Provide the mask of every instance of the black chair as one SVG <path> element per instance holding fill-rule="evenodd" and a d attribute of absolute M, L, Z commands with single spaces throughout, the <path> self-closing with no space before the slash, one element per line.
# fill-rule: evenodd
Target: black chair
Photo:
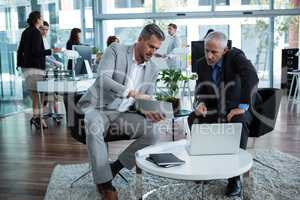
<path fill-rule="evenodd" d="M 72 117 L 73 115 L 73 124 L 67 126 L 69 127 L 71 131 L 71 135 L 74 139 L 83 144 L 86 144 L 86 137 L 84 121 L 84 113 L 79 111 L 79 109 L 78 108 L 76 112 L 72 112 L 72 116 L 69 117 Z M 131 138 L 130 137 L 125 135 L 121 135 L 121 136 L 116 133 L 113 133 L 111 129 L 109 127 L 108 132 L 110 133 L 105 135 L 107 136 L 104 138 L 105 142 L 108 142 L 122 140 L 128 140 Z M 76 105 L 78 101 L 79 101 L 83 94 L 77 94 L 73 97 L 74 99 L 74 105 Z"/>
<path fill-rule="evenodd" d="M 84 114 L 82 113 L 74 112 L 74 124 L 73 126 L 69 126 L 71 130 L 71 135 L 74 139 L 83 144 L 86 144 L 86 137 L 84 121 Z M 107 147 L 107 151 L 108 149 L 108 142 L 120 140 L 128 140 L 130 139 L 129 136 L 124 135 L 120 136 L 118 136 L 118 134 L 112 132 L 112 129 L 109 128 L 108 131 L 109 132 L 104 139 L 104 142 L 105 140 Z M 84 173 L 71 182 L 71 187 L 73 187 L 73 184 L 80 180 L 82 178 L 91 173 L 91 169 L 90 169 Z M 77 102 L 78 102 L 82 95 L 76 95 L 74 101 L 75 99 L 75 106 Z M 128 183 L 128 181 L 119 171 L 118 175 L 120 175 L 120 177 Z"/>
<path fill-rule="evenodd" d="M 250 129 L 249 136 L 254 138 L 253 148 L 255 143 L 255 139 L 270 132 L 274 130 L 279 108 L 282 95 L 282 90 L 274 88 L 259 88 L 256 93 L 252 99 L 250 110 L 253 117 L 249 129 Z M 256 158 L 253 158 L 253 161 L 259 163 L 264 166 L 278 172 L 278 170 L 261 161 Z M 244 175 L 249 176 L 250 174 L 250 170 Z"/>
<path fill-rule="evenodd" d="M 253 137 L 256 138 L 266 134 L 274 130 L 275 125 L 277 116 L 279 110 L 280 102 L 282 96 L 282 92 L 280 89 L 272 88 L 259 88 L 255 96 L 252 100 L 250 111 L 251 111 L 253 118 L 249 128 L 250 130 L 249 137 Z"/>

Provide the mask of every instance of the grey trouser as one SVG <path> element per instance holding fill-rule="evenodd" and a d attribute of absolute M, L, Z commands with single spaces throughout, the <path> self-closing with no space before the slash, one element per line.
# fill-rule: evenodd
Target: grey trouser
<path fill-rule="evenodd" d="M 111 112 L 100 110 L 95 109 L 85 112 L 85 121 L 86 139 L 88 151 L 89 156 L 93 174 L 94 180 L 96 184 L 103 183 L 112 180 L 113 178 L 108 158 L 108 153 L 106 144 L 104 140 L 109 128 L 114 130 L 112 132 L 117 134 L 121 136 L 125 135 L 132 139 L 137 139 L 132 143 L 120 154 L 118 158 L 122 165 L 128 169 L 132 169 L 135 165 L 135 152 L 149 145 L 155 144 L 159 139 L 159 132 L 154 130 L 153 123 L 147 121 L 143 116 L 136 113 L 127 113 Z"/>

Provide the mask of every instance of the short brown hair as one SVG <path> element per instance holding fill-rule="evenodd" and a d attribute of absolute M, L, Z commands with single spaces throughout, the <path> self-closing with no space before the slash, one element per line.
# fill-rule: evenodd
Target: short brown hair
<path fill-rule="evenodd" d="M 167 26 L 170 26 L 175 29 L 177 30 L 177 25 L 172 23 L 171 23 Z"/>
<path fill-rule="evenodd" d="M 49 27 L 49 23 L 47 21 L 43 21 L 43 26 L 45 26 Z"/>
<path fill-rule="evenodd" d="M 115 36 L 109 36 L 107 40 L 107 46 L 109 46 L 109 45 L 119 39 Z"/>
<path fill-rule="evenodd" d="M 165 40 L 165 36 L 163 32 L 159 27 L 159 26 L 153 23 L 151 24 L 149 24 L 145 26 L 141 32 L 139 37 L 146 39 L 148 39 L 153 35 L 155 35 L 160 41 L 164 41 Z"/>

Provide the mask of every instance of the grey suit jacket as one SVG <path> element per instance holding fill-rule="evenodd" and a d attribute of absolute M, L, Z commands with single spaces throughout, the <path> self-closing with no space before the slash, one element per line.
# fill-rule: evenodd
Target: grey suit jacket
<path fill-rule="evenodd" d="M 106 50 L 102 57 L 99 65 L 97 74 L 98 74 L 97 78 L 94 84 L 90 87 L 85 95 L 79 100 L 78 105 L 83 110 L 93 107 L 94 108 L 105 108 L 108 104 L 112 103 L 115 99 L 122 96 L 126 89 L 126 82 L 129 77 L 131 71 L 133 59 L 133 46 L 127 46 L 117 43 L 112 43 Z M 153 95 L 155 91 L 155 82 L 159 73 L 158 68 L 150 59 L 145 65 L 143 82 L 140 87 L 139 91 L 144 94 Z"/>

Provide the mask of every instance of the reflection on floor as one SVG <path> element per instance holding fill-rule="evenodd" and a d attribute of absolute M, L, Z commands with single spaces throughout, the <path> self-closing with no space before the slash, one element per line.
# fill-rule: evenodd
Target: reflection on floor
<path fill-rule="evenodd" d="M 58 126 L 49 118 L 48 123 L 49 128 L 45 130 L 44 135 L 40 135 L 40 131 L 30 128 L 29 120 L 32 113 L 21 113 L 16 115 L 3 118 L 0 118 L 0 191 L 0 199 L 31 199 L 29 200 L 42 199 L 44 197 L 52 170 L 56 164 L 60 164 L 81 163 L 88 162 L 88 155 L 86 150 L 86 146 L 73 139 L 70 134 L 70 130 L 66 128 L 65 124 Z M 276 149 L 300 158 L 300 104 L 294 106 L 292 111 L 287 103 L 285 96 L 281 101 L 280 111 L 277 120 L 275 130 L 255 140 L 254 148 L 272 149 Z M 125 140 L 123 141 L 117 141 L 109 143 L 109 152 L 111 158 L 116 158 L 121 151 L 130 143 Z M 161 134 L 161 141 L 171 141 L 172 136 L 169 132 Z M 176 140 L 184 138 L 185 134 L 181 131 L 177 131 L 175 137 Z M 253 139 L 249 139 L 248 147 L 253 149 Z M 183 122 L 179 120 L 177 124 L 179 126 Z"/>
<path fill-rule="evenodd" d="M 31 110 L 31 100 L 29 99 L 23 99 L 25 100 L 21 100 L 5 101 L 0 101 L 0 117 L 5 117 L 7 116 L 16 114 L 22 112 L 27 112 Z"/>
<path fill-rule="evenodd" d="M 0 76 L 0 117 L 4 117 L 7 116 L 21 112 L 27 111 L 31 106 L 31 101 L 29 97 L 28 99 L 28 94 L 25 90 L 24 92 L 23 84 L 23 80 L 20 74 L 19 75 L 17 71 L 17 74 L 1 73 Z"/>

